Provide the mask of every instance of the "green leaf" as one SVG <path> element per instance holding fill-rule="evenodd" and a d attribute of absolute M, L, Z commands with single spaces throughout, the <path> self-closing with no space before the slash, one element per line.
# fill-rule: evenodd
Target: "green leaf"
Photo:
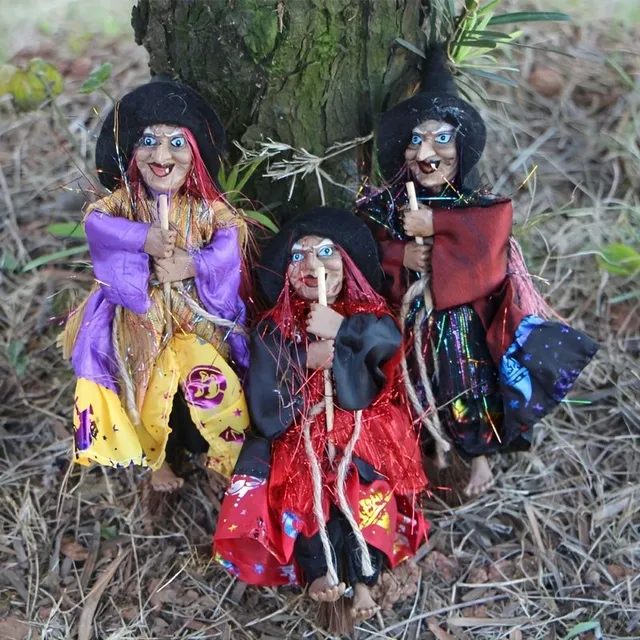
<path fill-rule="evenodd" d="M 25 343 L 19 340 L 12 339 L 9 343 L 8 348 L 8 355 L 9 361 L 14 368 L 17 377 L 21 379 L 24 375 L 29 361 L 27 354 L 24 353 Z"/>
<path fill-rule="evenodd" d="M 563 639 L 564 640 L 571 640 L 586 632 L 590 631 L 594 631 L 594 635 L 596 636 L 596 640 L 602 640 L 602 634 L 600 624 L 597 620 L 590 620 L 592 621 L 583 622 L 575 625 Z"/>
<path fill-rule="evenodd" d="M 240 191 L 244 188 L 248 181 L 259 166 L 263 163 L 266 158 L 264 157 L 258 157 L 253 160 L 251 164 L 243 170 L 242 176 L 239 182 L 236 187 L 237 190 Z"/>
<path fill-rule="evenodd" d="M 103 83 L 111 77 L 112 69 L 111 63 L 106 62 L 93 71 L 78 90 L 79 93 L 85 94 L 89 94 L 102 87 Z"/>
<path fill-rule="evenodd" d="M 117 526 L 113 525 L 114 526 L 108 526 L 102 525 L 100 529 L 100 536 L 102 540 L 111 540 L 115 539 L 118 535 L 118 531 Z"/>
<path fill-rule="evenodd" d="M 218 173 L 218 180 L 221 187 L 226 183 L 226 173 L 224 163 L 221 163 L 220 166 Z"/>
<path fill-rule="evenodd" d="M 461 46 L 465 46 L 469 47 L 480 48 L 493 49 L 497 47 L 498 43 L 494 40 L 478 39 L 469 39 L 464 38 L 456 41 L 456 45 Z"/>
<path fill-rule="evenodd" d="M 485 15 L 495 7 L 500 4 L 503 0 L 491 0 L 491 1 L 481 7 L 477 10 L 478 15 Z"/>
<path fill-rule="evenodd" d="M 492 26 L 524 22 L 545 21 L 571 21 L 571 17 L 567 14 L 559 12 L 516 12 L 512 13 L 503 14 L 492 17 L 488 24 Z"/>
<path fill-rule="evenodd" d="M 395 38 L 395 42 L 415 54 L 423 58 L 426 58 L 425 54 L 419 49 L 415 46 L 409 42 L 401 38 Z"/>
<path fill-rule="evenodd" d="M 46 231 L 50 234 L 62 238 L 77 238 L 84 239 L 86 236 L 84 229 L 81 223 L 69 222 L 62 223 L 54 223 L 46 227 Z"/>
<path fill-rule="evenodd" d="M 34 58 L 29 63 L 26 69 L 16 69 L 7 82 L 6 88 L 12 96 L 17 107 L 22 110 L 27 111 L 38 108 L 49 96 L 55 97 L 61 93 L 63 85 L 62 77 L 59 71 L 52 65 L 38 58 Z"/>
<path fill-rule="evenodd" d="M 503 76 L 487 71 L 481 69 L 473 68 L 464 69 L 467 74 L 486 79 L 503 85 L 517 88 L 519 86 L 517 82 L 510 78 Z"/>
<path fill-rule="evenodd" d="M 252 210 L 243 210 L 243 215 L 248 218 L 254 220 L 276 234 L 279 230 L 278 226 L 272 221 L 270 217 L 265 214 L 258 211 Z"/>
<path fill-rule="evenodd" d="M 604 248 L 601 253 L 597 255 L 597 260 L 600 267 L 606 271 L 616 275 L 631 276 L 640 271 L 640 255 L 633 247 L 620 243 L 613 243 Z"/>
<path fill-rule="evenodd" d="M 82 246 L 70 248 L 42 256 L 27 263 L 22 269 L 23 272 L 27 272 L 49 263 L 56 262 L 68 257 L 86 252 L 88 249 L 88 245 L 80 245 Z"/>
<path fill-rule="evenodd" d="M 499 41 L 504 40 L 510 40 L 511 36 L 510 34 L 497 31 L 485 30 L 487 29 L 479 30 L 474 30 L 465 32 L 465 37 L 480 38 L 485 38 L 491 40 Z"/>
<path fill-rule="evenodd" d="M 236 191 L 237 189 L 236 184 L 237 186 L 239 171 L 240 173 L 240 168 L 239 164 L 233 165 L 233 167 L 227 179 L 225 187 L 225 191 Z"/>
<path fill-rule="evenodd" d="M 5 250 L 0 258 L 0 269 L 6 272 L 11 273 L 16 271 L 19 267 L 19 263 L 12 254 Z"/>

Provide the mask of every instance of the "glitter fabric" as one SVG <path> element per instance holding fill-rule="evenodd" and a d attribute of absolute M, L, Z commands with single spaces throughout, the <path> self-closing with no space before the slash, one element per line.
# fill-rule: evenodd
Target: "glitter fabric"
<path fill-rule="evenodd" d="M 471 306 L 465 305 L 454 309 L 436 312 L 429 318 L 427 331 L 430 338 L 426 345 L 433 345 L 424 356 L 428 360 L 432 374 L 432 384 L 442 408 L 440 414 L 452 440 L 458 447 L 481 448 L 494 448 L 502 443 L 503 414 L 498 375 L 486 342 L 486 336 L 479 317 Z"/>

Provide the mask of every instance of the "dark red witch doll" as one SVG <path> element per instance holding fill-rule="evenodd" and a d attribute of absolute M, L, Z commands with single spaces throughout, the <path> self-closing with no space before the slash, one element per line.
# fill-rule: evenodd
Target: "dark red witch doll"
<path fill-rule="evenodd" d="M 427 52 L 421 93 L 395 106 L 380 118 L 377 137 L 378 164 L 388 184 L 384 189 L 365 193 L 355 204 L 360 214 L 376 227 L 391 302 L 402 304 L 402 314 L 412 347 L 405 362 L 405 381 L 413 407 L 431 436 L 427 445 L 442 467 L 452 443 L 458 453 L 471 461 L 471 477 L 464 493 L 474 496 L 488 489 L 494 480 L 486 455 L 529 448 L 533 425 L 555 408 L 571 388 L 579 374 L 595 354 L 599 346 L 587 336 L 549 318 L 555 315 L 535 290 L 518 245 L 511 235 L 513 213 L 511 200 L 497 197 L 480 187 L 476 167 L 486 143 L 486 128 L 477 110 L 458 97 L 443 45 L 432 46 Z M 414 187 L 419 201 L 411 206 L 407 185 Z"/>
<path fill-rule="evenodd" d="M 323 207 L 314 209 L 285 226 L 264 250 L 259 277 L 264 292 L 274 306 L 261 320 L 252 336 L 248 396 L 254 434 L 245 442 L 222 507 L 214 542 L 215 557 L 240 580 L 257 585 L 308 584 L 310 596 L 316 601 L 331 602 L 353 595 L 349 610 L 353 620 L 368 618 L 378 610 L 369 590 L 385 564 L 393 566 L 415 553 L 428 528 L 416 505 L 416 495 L 426 487 L 417 432 L 412 426 L 399 369 L 401 334 L 383 299 L 376 292 L 383 280 L 373 237 L 365 224 L 349 212 Z M 331 368 L 334 388 L 333 424 L 328 423 L 323 374 Z M 318 274 L 326 273 L 327 307 L 318 304 Z"/>

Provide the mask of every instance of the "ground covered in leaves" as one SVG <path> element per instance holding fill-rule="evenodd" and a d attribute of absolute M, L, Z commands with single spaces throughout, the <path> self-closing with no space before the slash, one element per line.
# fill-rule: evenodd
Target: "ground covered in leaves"
<path fill-rule="evenodd" d="M 426 506 L 433 534 L 416 559 L 381 580 L 382 615 L 358 627 L 357 638 L 464 640 L 475 638 L 640 638 L 639 400 L 640 396 L 640 293 L 637 280 L 600 269 L 595 256 L 611 243 L 639 243 L 640 99 L 630 83 L 638 81 L 638 33 L 555 26 L 529 32 L 525 43 L 563 50 L 574 58 L 523 48 L 514 52 L 523 77 L 520 89 L 499 88 L 485 114 L 491 130 L 483 169 L 501 193 L 514 193 L 520 239 L 541 286 L 562 316 L 603 343 L 601 353 L 581 378 L 569 402 L 539 427 L 531 453 L 496 460 L 497 486 L 482 499 L 454 508 L 432 499 Z M 220 496 L 204 476 L 193 473 L 182 492 L 154 511 L 140 472 L 77 468 L 69 465 L 73 377 L 55 345 L 59 324 L 55 321 L 84 296 L 92 281 L 86 252 L 24 272 L 31 260 L 78 245 L 79 241 L 55 239 L 45 229 L 52 222 L 77 221 L 92 177 L 92 143 L 111 102 L 101 91 L 84 97 L 75 92 L 92 67 L 109 60 L 115 64 L 108 92 L 119 96 L 146 78 L 146 53 L 128 41 L 95 41 L 82 52 L 46 40 L 22 56 L 52 59 L 65 72 L 65 90 L 55 103 L 27 114 L 15 112 L 8 98 L 0 101 L 0 188 L 3 264 L 0 276 L 0 638 L 229 638 L 327 638 L 314 624 L 314 609 L 297 591 L 244 588 L 208 557 Z"/>

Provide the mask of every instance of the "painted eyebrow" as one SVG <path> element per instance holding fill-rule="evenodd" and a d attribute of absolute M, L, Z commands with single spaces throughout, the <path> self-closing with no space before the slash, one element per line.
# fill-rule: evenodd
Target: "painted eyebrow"
<path fill-rule="evenodd" d="M 449 124 L 445 124 L 435 131 L 431 132 L 423 130 L 417 127 L 411 131 L 415 134 L 421 135 L 425 133 L 431 133 L 432 135 L 436 135 L 442 133 L 450 133 L 455 131 L 455 127 Z"/>
<path fill-rule="evenodd" d="M 156 134 L 151 127 L 147 127 L 143 132 L 143 135 L 151 135 L 155 137 L 162 135 L 166 137 L 173 137 L 179 135 L 184 135 L 183 130 L 179 128 L 167 133 Z"/>
<path fill-rule="evenodd" d="M 298 243 L 294 243 L 291 248 L 291 251 L 299 251 L 307 249 L 317 249 L 321 248 L 325 246 L 335 246 L 334 242 L 329 239 L 323 239 L 318 245 L 314 245 L 310 247 L 306 248 L 302 245 Z"/>

